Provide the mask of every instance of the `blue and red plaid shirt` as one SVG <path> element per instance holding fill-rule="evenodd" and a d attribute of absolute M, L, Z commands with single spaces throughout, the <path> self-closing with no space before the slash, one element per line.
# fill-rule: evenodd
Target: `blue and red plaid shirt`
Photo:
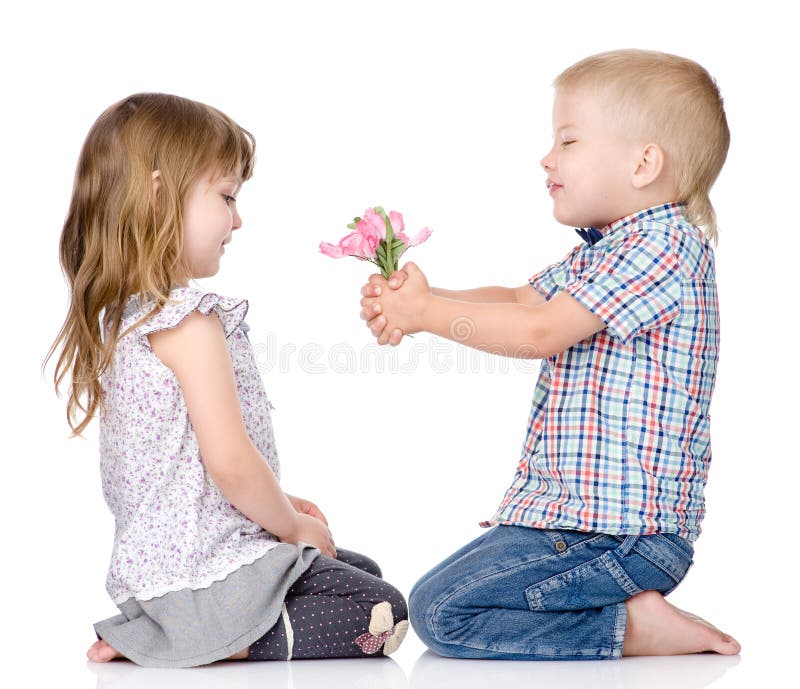
<path fill-rule="evenodd" d="M 564 290 L 605 322 L 605 329 L 563 351 L 542 360 L 521 457 L 514 480 L 494 517 L 480 525 L 508 524 L 619 534 L 675 533 L 692 541 L 697 540 L 704 511 L 703 493 L 711 458 L 709 412 L 718 356 L 719 327 L 713 251 L 699 228 L 687 222 L 680 204 L 666 204 L 623 218 L 589 235 L 562 260 L 529 278 L 532 287 L 549 299 Z"/>

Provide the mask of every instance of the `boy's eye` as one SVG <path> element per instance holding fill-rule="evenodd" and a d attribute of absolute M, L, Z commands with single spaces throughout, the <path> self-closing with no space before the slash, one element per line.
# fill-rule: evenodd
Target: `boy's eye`
<path fill-rule="evenodd" d="M 223 194 L 223 198 L 225 199 L 226 204 L 230 205 L 231 202 L 236 202 L 236 198 L 229 195 L 227 195 Z"/>

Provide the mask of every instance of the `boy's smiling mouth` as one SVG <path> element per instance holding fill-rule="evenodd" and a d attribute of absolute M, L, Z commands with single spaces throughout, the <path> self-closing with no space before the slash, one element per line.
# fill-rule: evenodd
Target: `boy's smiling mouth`
<path fill-rule="evenodd" d="M 552 196 L 558 189 L 562 188 L 563 186 L 549 179 L 546 182 L 547 189 Z"/>

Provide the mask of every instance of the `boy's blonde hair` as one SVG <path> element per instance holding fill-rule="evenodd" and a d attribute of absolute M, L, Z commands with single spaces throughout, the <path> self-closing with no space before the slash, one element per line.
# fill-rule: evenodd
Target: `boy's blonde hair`
<path fill-rule="evenodd" d="M 67 407 L 67 421 L 75 436 L 80 435 L 94 415 L 103 395 L 99 377 L 110 363 L 117 341 L 127 333 L 118 334 L 127 297 L 139 293 L 153 296 L 157 306 L 148 317 L 158 312 L 168 300 L 171 286 L 193 278 L 183 255 L 183 205 L 190 186 L 208 172 L 214 175 L 236 174 L 244 181 L 251 177 L 254 161 L 255 142 L 253 136 L 216 108 L 184 98 L 160 93 L 140 93 L 125 98 L 103 112 L 88 133 L 79 157 L 71 201 L 60 239 L 60 262 L 70 288 L 69 310 L 64 323 L 43 364 L 43 369 L 60 343 L 64 343 L 54 376 L 56 392 L 69 367 L 72 371 L 70 395 Z M 160 170 L 160 185 L 155 195 L 152 172 Z M 80 424 L 73 423 L 79 409 L 86 414 Z M 79 399 L 84 392 L 88 399 L 85 407 Z"/>
<path fill-rule="evenodd" d="M 717 242 L 716 215 L 709 198 L 709 192 L 726 159 L 730 137 L 721 95 L 715 81 L 702 66 L 686 58 L 659 52 L 629 49 L 605 52 L 584 59 L 565 70 L 553 81 L 556 90 L 590 89 L 605 99 L 611 117 L 626 136 L 640 138 L 660 145 L 665 152 L 676 183 L 676 200 L 686 205 L 687 218 L 696 225 L 704 226 L 708 241 Z"/>

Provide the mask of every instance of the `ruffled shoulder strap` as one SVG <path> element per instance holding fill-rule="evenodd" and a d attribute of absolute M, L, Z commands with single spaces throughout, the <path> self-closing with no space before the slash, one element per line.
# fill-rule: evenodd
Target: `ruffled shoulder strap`
<path fill-rule="evenodd" d="M 246 326 L 243 322 L 249 307 L 248 300 L 223 296 L 215 293 L 189 287 L 177 287 L 170 290 L 170 299 L 159 312 L 148 318 L 135 328 L 137 338 L 150 349 L 147 334 L 175 327 L 188 315 L 196 310 L 207 315 L 213 310 L 220 319 L 227 339 L 241 325 Z M 152 298 L 143 301 L 135 294 L 130 300 L 123 315 L 123 332 L 155 309 L 155 302 Z"/>

